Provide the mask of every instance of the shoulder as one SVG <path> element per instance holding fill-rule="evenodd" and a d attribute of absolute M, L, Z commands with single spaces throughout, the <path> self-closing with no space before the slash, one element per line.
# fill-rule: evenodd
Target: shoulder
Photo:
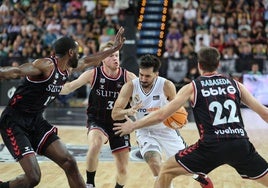
<path fill-rule="evenodd" d="M 126 81 L 128 82 L 136 78 L 138 77 L 133 73 L 129 71 L 126 70 Z"/>
<path fill-rule="evenodd" d="M 169 87 L 175 87 L 174 83 L 171 81 L 167 79 L 160 77 L 161 78 L 162 78 L 164 82 L 164 86 L 167 87 L 171 88 Z"/>

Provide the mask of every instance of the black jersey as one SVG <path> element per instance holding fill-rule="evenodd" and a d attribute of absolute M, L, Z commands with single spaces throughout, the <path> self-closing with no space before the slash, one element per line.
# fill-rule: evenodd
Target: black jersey
<path fill-rule="evenodd" d="M 88 117 L 102 123 L 108 123 L 112 124 L 113 122 L 111 115 L 115 100 L 116 100 L 122 87 L 126 81 L 126 70 L 122 68 L 121 67 L 118 76 L 115 78 L 108 77 L 104 72 L 103 70 L 103 66 L 94 69 L 95 73 L 94 74 L 94 79 L 92 84 L 92 88 L 90 92 L 88 104 L 89 105 L 87 111 Z"/>
<path fill-rule="evenodd" d="M 59 94 L 68 77 L 68 71 L 62 72 L 58 69 L 57 64 L 57 59 L 52 57 L 48 58 L 53 62 L 55 66 L 53 70 L 48 78 L 44 80 L 37 80 L 39 81 L 31 80 L 30 78 L 26 76 L 22 84 L 18 86 L 13 96 L 9 101 L 8 106 L 10 106 L 15 109 L 22 112 L 31 113 L 42 113 L 49 103 L 51 103 Z"/>
<path fill-rule="evenodd" d="M 222 75 L 212 75 L 210 76 L 201 76 L 193 81 L 194 91 L 195 95 L 194 100 L 192 104 L 194 117 L 200 134 L 200 139 L 209 142 L 221 141 L 221 139 L 248 138 L 246 131 L 245 131 L 240 109 L 240 104 L 241 94 L 239 88 L 235 80 L 229 78 Z"/>

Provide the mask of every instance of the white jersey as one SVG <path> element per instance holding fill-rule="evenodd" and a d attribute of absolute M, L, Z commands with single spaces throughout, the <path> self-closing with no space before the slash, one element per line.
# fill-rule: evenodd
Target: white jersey
<path fill-rule="evenodd" d="M 133 88 L 132 99 L 131 105 L 135 105 L 139 103 L 140 101 L 142 102 L 142 106 L 138 111 L 136 115 L 136 119 L 141 119 L 141 118 L 158 109 L 163 106 L 169 102 L 166 97 L 163 90 L 166 79 L 162 77 L 157 77 L 153 86 L 149 92 L 145 93 L 141 85 L 140 84 L 139 78 L 132 80 L 133 84 Z M 150 130 L 152 128 L 156 129 L 165 127 L 164 123 L 160 123 L 153 126 L 150 126 Z"/>
<path fill-rule="evenodd" d="M 170 157 L 174 155 L 180 150 L 185 148 L 185 144 L 179 133 L 172 129 L 167 127 L 162 123 L 160 123 L 155 125 L 143 128 L 136 130 L 136 134 L 137 140 L 142 156 L 149 151 L 156 151 L 161 155 L 162 151 L 165 151 L 166 157 Z M 136 115 L 136 119 L 139 119 L 160 108 L 169 102 L 166 97 L 163 90 L 166 79 L 162 77 L 157 77 L 153 86 L 150 92 L 146 93 L 143 90 L 141 86 L 138 78 L 133 80 L 132 79 L 133 85 L 133 89 L 131 106 L 142 102 L 142 107 L 138 111 Z"/>

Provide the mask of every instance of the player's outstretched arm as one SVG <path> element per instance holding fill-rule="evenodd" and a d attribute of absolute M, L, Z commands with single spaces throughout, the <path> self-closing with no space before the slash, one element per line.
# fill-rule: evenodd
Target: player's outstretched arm
<path fill-rule="evenodd" d="M 124 43 L 125 39 L 124 35 L 123 37 L 124 32 L 124 28 L 122 27 L 120 27 L 120 28 L 118 31 L 114 40 L 114 46 L 111 48 L 107 50 L 101 52 L 97 52 L 97 53 L 80 59 L 79 62 L 79 67 L 75 69 L 75 71 L 80 70 L 82 70 L 87 67 L 94 66 L 98 66 L 101 62 L 104 59 L 115 52 L 119 50 L 120 50 Z"/>
<path fill-rule="evenodd" d="M 25 63 L 17 67 L 8 66 L 4 67 L 0 67 L 0 78 L 3 79 L 14 79 L 23 76 L 35 76 L 43 74 L 46 71 L 50 72 L 50 71 L 49 67 L 51 66 L 51 62 L 45 59 L 38 59 L 31 63 Z"/>

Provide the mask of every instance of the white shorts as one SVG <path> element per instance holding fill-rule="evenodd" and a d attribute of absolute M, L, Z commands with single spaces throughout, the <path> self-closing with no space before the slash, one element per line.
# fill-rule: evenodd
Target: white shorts
<path fill-rule="evenodd" d="M 136 136 L 139 148 L 140 148 L 141 155 L 144 157 L 144 154 L 149 151 L 154 151 L 159 152 L 160 155 L 162 155 L 164 151 L 164 153 L 166 158 L 168 158 L 176 154 L 179 150 L 183 149 L 187 146 L 186 145 L 184 141 L 180 135 L 174 130 L 166 127 L 164 127 L 160 129 L 154 129 L 146 128 L 140 129 L 136 131 Z"/>

